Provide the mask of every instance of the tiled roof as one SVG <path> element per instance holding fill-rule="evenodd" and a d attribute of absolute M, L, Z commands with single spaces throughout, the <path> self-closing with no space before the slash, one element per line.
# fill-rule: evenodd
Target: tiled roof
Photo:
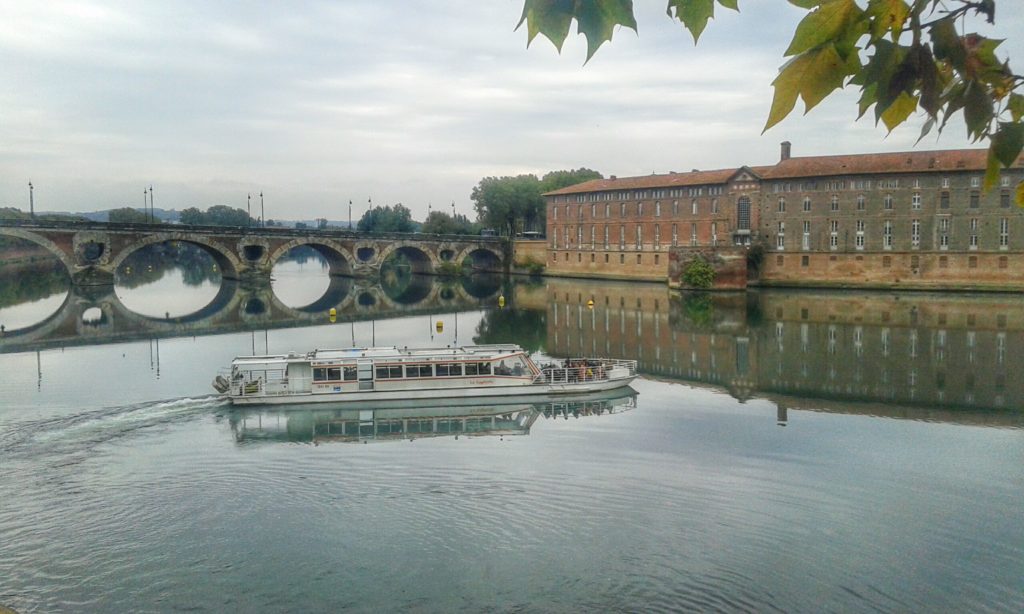
<path fill-rule="evenodd" d="M 694 171 L 683 173 L 653 174 L 645 176 L 597 179 L 546 193 L 544 195 L 556 195 L 621 190 L 652 188 L 670 188 L 682 186 L 717 184 L 723 184 L 741 168 L 731 168 L 706 171 Z M 756 168 L 767 169 L 772 167 L 756 167 L 750 169 L 757 172 Z"/>
<path fill-rule="evenodd" d="M 957 150 L 923 151 L 845 155 L 804 157 L 793 157 L 770 167 L 762 176 L 765 180 L 825 176 L 898 173 L 917 172 L 949 172 L 970 170 L 985 172 L 988 152 L 984 149 L 962 149 Z M 1018 159 L 1015 167 L 1022 165 L 1023 157 Z"/>

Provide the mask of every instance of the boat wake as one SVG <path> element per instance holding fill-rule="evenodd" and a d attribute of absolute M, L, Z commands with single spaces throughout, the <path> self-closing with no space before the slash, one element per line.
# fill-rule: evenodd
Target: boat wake
<path fill-rule="evenodd" d="M 57 454 L 86 449 L 145 430 L 189 420 L 197 416 L 227 405 L 226 401 L 218 395 L 189 397 L 109 407 L 62 416 L 18 423 L 0 431 L 0 456 L 34 456 L 40 454 Z"/>

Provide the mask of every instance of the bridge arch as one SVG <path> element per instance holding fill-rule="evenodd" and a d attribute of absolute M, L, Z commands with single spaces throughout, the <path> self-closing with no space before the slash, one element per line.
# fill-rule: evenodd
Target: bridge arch
<path fill-rule="evenodd" d="M 5 236 L 22 239 L 33 243 L 42 247 L 61 261 L 70 277 L 76 272 L 76 264 L 73 259 L 72 255 L 52 241 L 38 234 L 18 228 L 6 227 L 0 227 L 0 236 Z"/>
<path fill-rule="evenodd" d="M 455 260 L 456 264 L 461 265 L 468 258 L 472 258 L 475 269 L 478 262 L 480 269 L 488 271 L 500 271 L 502 263 L 502 255 L 489 246 L 481 245 L 471 245 L 461 250 Z"/>
<path fill-rule="evenodd" d="M 317 251 L 327 262 L 329 266 L 329 275 L 334 276 L 340 275 L 351 276 L 355 269 L 355 265 L 352 254 L 341 244 L 331 239 L 318 237 L 300 237 L 284 243 L 271 252 L 268 259 L 268 264 L 272 268 L 277 261 L 295 247 L 307 246 Z"/>
<path fill-rule="evenodd" d="M 433 273 L 440 267 L 437 255 L 430 249 L 413 242 L 401 241 L 388 244 L 379 254 L 379 263 L 383 266 L 392 255 L 404 255 L 410 262 L 414 273 L 429 274 Z"/>
<path fill-rule="evenodd" d="M 187 243 L 198 246 L 210 255 L 216 263 L 223 279 L 239 279 L 239 273 L 244 269 L 244 265 L 231 249 L 217 241 L 202 235 L 178 232 L 153 233 L 123 247 L 111 260 L 110 269 L 116 271 L 124 260 L 133 253 L 146 246 L 173 241 Z"/>

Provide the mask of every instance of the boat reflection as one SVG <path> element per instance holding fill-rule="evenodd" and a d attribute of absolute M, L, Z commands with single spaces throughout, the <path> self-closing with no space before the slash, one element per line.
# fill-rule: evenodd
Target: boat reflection
<path fill-rule="evenodd" d="M 268 442 L 310 443 L 411 440 L 428 437 L 491 436 L 526 436 L 538 418 L 565 419 L 620 413 L 636 407 L 637 392 L 627 387 L 613 391 L 570 397 L 545 397 L 506 403 L 458 404 L 458 400 L 442 399 L 426 405 L 422 402 L 399 402 L 349 405 L 276 408 L 234 408 L 229 411 L 228 419 L 237 444 Z"/>

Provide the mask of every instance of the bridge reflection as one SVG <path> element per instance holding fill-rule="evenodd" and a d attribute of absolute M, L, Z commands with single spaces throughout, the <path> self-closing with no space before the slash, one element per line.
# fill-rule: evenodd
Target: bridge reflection
<path fill-rule="evenodd" d="M 453 405 L 453 399 L 439 400 L 431 404 L 396 404 L 375 407 L 367 404 L 323 407 L 285 408 L 233 408 L 227 416 L 237 443 L 282 442 L 296 442 L 309 443 L 412 440 L 422 438 L 470 436 L 526 436 L 538 418 L 553 419 L 577 418 L 618 413 L 635 408 L 637 393 L 629 387 L 601 394 L 568 398 L 546 398 L 529 402 Z"/>
<path fill-rule="evenodd" d="M 134 312 L 125 305 L 111 286 L 73 286 L 63 277 L 64 301 L 55 312 L 30 325 L 5 329 L 0 336 L 0 354 L 51 348 L 119 342 L 158 337 L 189 336 L 296 327 L 327 323 L 329 309 L 334 308 L 339 323 L 476 309 L 493 301 L 501 287 L 501 276 L 485 274 L 461 277 L 443 277 L 413 274 L 389 281 L 332 276 L 326 293 L 312 304 L 296 308 L 284 304 L 269 286 L 254 287 L 223 279 L 214 298 L 199 310 L 180 316 L 155 317 Z M 37 300 L 40 292 L 29 276 L 17 276 L 6 287 L 6 306 Z M 24 283 L 23 297 L 18 295 Z"/>

